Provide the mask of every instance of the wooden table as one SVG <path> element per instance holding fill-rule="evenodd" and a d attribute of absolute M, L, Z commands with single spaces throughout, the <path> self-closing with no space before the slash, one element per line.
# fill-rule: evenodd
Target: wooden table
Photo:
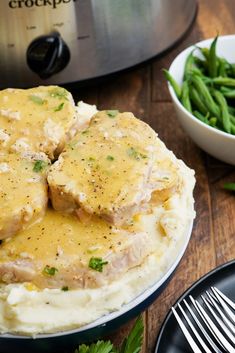
<path fill-rule="evenodd" d="M 235 181 L 235 168 L 218 161 L 210 157 L 196 146 L 180 127 L 176 117 L 161 69 L 168 68 L 174 57 L 186 47 L 205 38 L 213 37 L 217 34 L 230 34 L 235 33 L 235 7 L 234 0 L 200 0 L 197 18 L 192 28 L 183 41 L 167 54 L 131 72 L 119 74 L 117 78 L 91 88 L 87 88 L 75 93 L 75 97 L 89 103 L 96 104 L 99 109 L 112 109 L 117 108 L 121 111 L 132 111 L 135 115 L 148 123 L 158 132 L 159 136 L 173 152 L 195 170 L 197 183 L 194 194 L 196 203 L 195 205 L 197 214 L 191 240 L 184 256 L 171 282 L 161 295 L 149 308 L 144 314 L 145 330 L 143 352 L 153 352 L 158 331 L 170 307 L 176 300 L 193 282 L 212 269 L 225 262 L 235 258 L 235 196 L 228 192 L 224 191 L 222 187 L 224 182 Z M 119 344 L 128 333 L 133 323 L 132 321 L 110 337 L 115 344 Z"/>

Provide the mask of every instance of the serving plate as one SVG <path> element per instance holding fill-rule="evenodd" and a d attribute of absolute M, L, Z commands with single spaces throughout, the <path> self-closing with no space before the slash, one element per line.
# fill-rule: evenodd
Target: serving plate
<path fill-rule="evenodd" d="M 177 304 L 190 295 L 201 302 L 200 295 L 207 290 L 213 285 L 219 289 L 232 300 L 235 301 L 235 260 L 233 260 L 216 268 L 204 276 L 192 285 L 177 301 L 174 305 L 174 308 Z M 170 311 L 165 320 L 160 330 L 157 341 L 155 353 L 191 353 L 192 351 L 176 321 L 171 311 Z"/>
<path fill-rule="evenodd" d="M 104 316 L 97 320 L 89 324 L 77 329 L 50 334 L 42 334 L 31 337 L 8 334 L 4 334 L 0 335 L 0 353 L 11 353 L 16 350 L 18 353 L 33 352 L 31 353 L 44 352 L 57 352 L 61 351 L 72 352 L 79 344 L 95 340 L 108 334 L 138 315 L 150 305 L 160 294 L 169 282 L 187 247 L 192 232 L 193 220 L 188 226 L 186 231 L 178 254 L 175 259 L 175 260 L 165 274 L 154 284 L 143 292 L 129 303 L 125 305 L 119 310 Z"/>

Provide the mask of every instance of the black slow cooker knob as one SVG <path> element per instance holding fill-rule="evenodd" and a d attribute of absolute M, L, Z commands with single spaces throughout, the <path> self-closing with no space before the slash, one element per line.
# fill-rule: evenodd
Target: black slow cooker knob
<path fill-rule="evenodd" d="M 28 65 L 32 71 L 36 72 L 42 79 L 48 78 L 54 74 L 59 72 L 65 68 L 68 63 L 70 59 L 70 52 L 68 47 L 61 37 L 59 33 L 54 33 L 50 35 L 45 35 L 38 37 L 32 41 L 27 50 L 27 61 Z"/>

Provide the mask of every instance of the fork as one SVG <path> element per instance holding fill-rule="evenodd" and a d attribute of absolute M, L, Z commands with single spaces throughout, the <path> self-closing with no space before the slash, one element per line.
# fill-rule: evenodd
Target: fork
<path fill-rule="evenodd" d="M 235 353 L 235 304 L 216 287 L 211 287 L 211 291 L 206 291 L 205 295 L 201 295 L 202 301 L 204 305 L 201 305 L 199 301 L 190 296 L 191 306 L 184 298 L 183 302 L 188 313 L 185 310 L 179 302 L 176 307 L 172 307 L 173 313 L 183 333 L 194 353 L 214 353 L 212 352 L 221 353 Z M 176 310 L 177 306 L 190 330 L 186 326 Z"/>

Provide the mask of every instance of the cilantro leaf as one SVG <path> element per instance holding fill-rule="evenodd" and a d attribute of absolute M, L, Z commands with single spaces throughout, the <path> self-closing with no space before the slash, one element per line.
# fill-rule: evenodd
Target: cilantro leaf
<path fill-rule="evenodd" d="M 109 263 L 107 261 L 103 261 L 103 259 L 99 257 L 91 257 L 89 261 L 89 266 L 90 268 L 99 272 L 102 272 L 103 270 L 103 266 Z"/>
<path fill-rule="evenodd" d="M 142 317 L 140 316 L 135 323 L 132 329 L 127 338 L 125 338 L 121 347 L 120 353 L 139 353 L 141 349 L 143 341 L 144 326 Z"/>
<path fill-rule="evenodd" d="M 42 105 L 47 101 L 45 100 L 40 97 L 36 95 L 30 95 L 29 98 L 31 101 L 39 105 Z"/>
<path fill-rule="evenodd" d="M 111 342 L 109 341 L 97 341 L 97 342 L 92 344 L 89 346 L 84 344 L 80 345 L 78 349 L 75 350 L 75 353 L 113 353 L 113 346 Z"/>
<path fill-rule="evenodd" d="M 39 172 L 41 171 L 48 165 L 45 161 L 41 160 L 36 160 L 34 164 L 33 171 L 35 172 Z"/>
<path fill-rule="evenodd" d="M 56 267 L 51 267 L 47 265 L 46 265 L 43 270 L 42 272 L 44 275 L 53 276 L 54 276 L 57 271 L 58 273 L 58 269 L 54 268 Z"/>
<path fill-rule="evenodd" d="M 64 106 L 64 102 L 60 104 L 54 109 L 54 112 L 57 112 L 62 110 Z"/>
<path fill-rule="evenodd" d="M 111 118 L 115 118 L 116 116 L 119 112 L 118 110 L 107 110 L 106 112 L 109 117 Z"/>

